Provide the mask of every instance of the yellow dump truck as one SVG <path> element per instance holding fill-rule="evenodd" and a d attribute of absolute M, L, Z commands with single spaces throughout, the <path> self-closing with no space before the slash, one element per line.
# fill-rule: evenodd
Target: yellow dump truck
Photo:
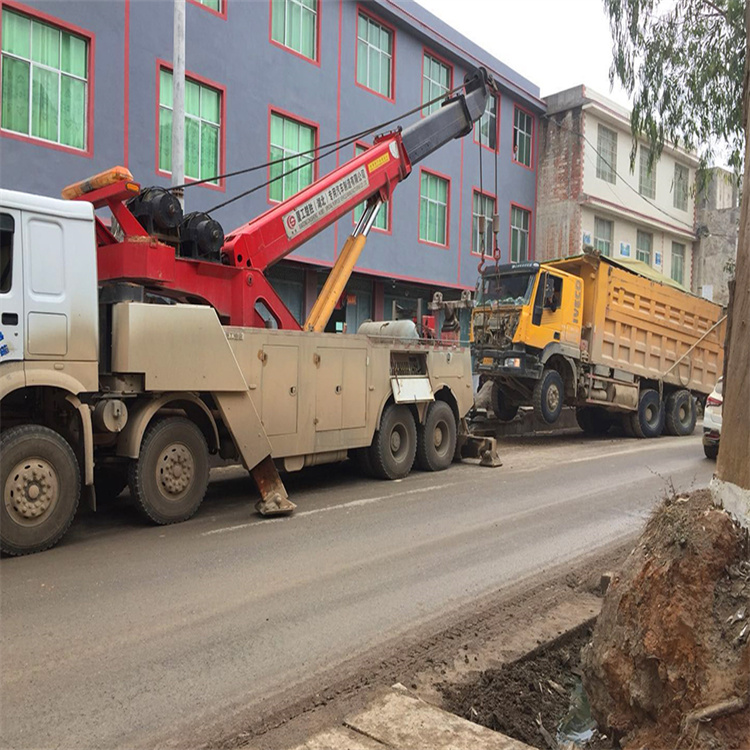
<path fill-rule="evenodd" d="M 641 262 L 611 259 L 592 252 L 544 263 L 531 262 L 492 266 L 485 270 L 472 319 L 471 342 L 477 372 L 493 381 L 492 404 L 499 419 L 511 420 L 520 406 L 533 405 L 536 414 L 549 425 L 557 421 L 563 405 L 576 406 L 579 424 L 585 432 L 604 434 L 615 421 L 621 420 L 626 434 L 638 437 L 655 437 L 661 434 L 686 435 L 693 433 L 696 419 L 696 397 L 709 394 L 723 370 L 724 315 L 720 306 L 694 295 Z"/>

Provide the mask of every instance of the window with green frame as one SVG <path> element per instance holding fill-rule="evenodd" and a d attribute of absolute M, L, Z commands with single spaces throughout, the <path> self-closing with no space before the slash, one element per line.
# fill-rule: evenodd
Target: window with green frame
<path fill-rule="evenodd" d="M 474 190 L 473 195 L 472 222 L 472 237 L 471 252 L 478 254 L 483 254 L 489 256 L 493 256 L 493 215 L 495 211 L 495 198 Z M 485 232 L 483 236 L 480 232 L 479 221 L 481 216 L 485 216 Z"/>
<path fill-rule="evenodd" d="M 651 199 L 655 199 L 656 195 L 656 170 L 657 166 L 656 161 L 649 168 L 649 149 L 641 144 L 640 149 L 639 182 L 639 193 L 644 196 Z"/>
<path fill-rule="evenodd" d="M 531 167 L 532 161 L 533 117 L 520 108 L 516 107 L 514 109 L 513 153 L 515 161 L 527 167 Z"/>
<path fill-rule="evenodd" d="M 272 0 L 272 19 L 271 38 L 280 44 L 312 60 L 317 60 L 318 50 L 318 0 Z"/>
<path fill-rule="evenodd" d="M 316 134 L 316 128 L 276 113 L 271 113 L 270 152 L 271 160 L 269 198 L 274 201 L 282 201 L 292 196 L 314 181 L 314 153 Z"/>
<path fill-rule="evenodd" d="M 185 87 L 185 177 L 196 180 L 204 180 L 214 177 L 220 173 L 221 115 L 221 92 L 211 87 L 186 78 Z M 172 143 L 173 87 L 172 72 L 162 68 L 160 72 L 159 89 L 159 170 L 171 174 Z M 211 180 L 211 184 L 218 184 L 218 180 Z"/>
<path fill-rule="evenodd" d="M 372 228 L 384 231 L 389 231 L 388 216 L 388 202 L 381 205 L 375 221 Z M 358 222 L 362 215 L 365 207 L 364 201 L 355 207 L 353 213 L 355 225 Z M 360 155 L 368 150 L 367 146 L 356 144 L 355 149 L 355 155 Z"/>
<path fill-rule="evenodd" d="M 680 284 L 684 284 L 685 266 L 685 244 L 682 243 L 672 242 L 671 267 L 671 278 Z"/>
<path fill-rule="evenodd" d="M 449 181 L 429 172 L 421 171 L 420 194 L 419 239 L 426 242 L 447 246 L 448 194 Z"/>
<path fill-rule="evenodd" d="M 479 121 L 475 122 L 474 127 L 474 140 L 479 143 L 493 150 L 497 150 L 497 97 L 491 94 L 487 99 L 485 110 Z"/>
<path fill-rule="evenodd" d="M 595 217 L 594 230 L 594 248 L 600 252 L 603 256 L 612 257 L 613 228 L 614 224 L 613 221 Z"/>
<path fill-rule="evenodd" d="M 530 222 L 530 211 L 516 206 L 512 206 L 511 211 L 511 237 L 510 262 L 523 262 L 528 260 L 529 246 Z"/>
<path fill-rule="evenodd" d="M 82 150 L 87 149 L 88 74 L 88 39 L 3 7 L 2 12 L 2 109 L 0 125 L 3 129 Z"/>
<path fill-rule="evenodd" d="M 388 98 L 392 97 L 393 34 L 393 32 L 361 11 L 358 15 L 356 80 L 360 84 Z"/>
<path fill-rule="evenodd" d="M 222 0 L 196 0 L 199 4 L 204 6 L 210 9 L 220 13 L 222 10 Z"/>
<path fill-rule="evenodd" d="M 451 68 L 428 53 L 424 53 L 423 60 L 422 103 L 429 102 L 436 98 L 445 96 L 450 89 L 451 83 Z M 422 114 L 426 116 L 439 109 L 441 105 L 441 101 L 436 101 L 422 109 Z"/>
<path fill-rule="evenodd" d="M 637 230 L 636 259 L 645 263 L 651 265 L 652 250 L 653 242 L 653 234 L 639 230 Z"/>

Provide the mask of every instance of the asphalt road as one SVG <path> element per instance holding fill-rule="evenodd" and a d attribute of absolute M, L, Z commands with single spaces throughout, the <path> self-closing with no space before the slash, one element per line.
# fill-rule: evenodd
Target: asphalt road
<path fill-rule="evenodd" d="M 475 599 L 557 563 L 576 558 L 636 531 L 663 492 L 707 485 L 716 463 L 704 459 L 697 430 L 692 438 L 588 440 L 577 436 L 509 439 L 501 448 L 505 466 L 493 470 L 463 463 L 437 474 L 415 472 L 398 483 L 365 480 L 347 466 L 321 467 L 286 479 L 298 509 L 292 518 L 262 520 L 251 511 L 255 496 L 249 478 L 234 469 L 220 469 L 196 518 L 169 528 L 144 526 L 123 497 L 95 515 L 82 515 L 59 546 L 40 555 L 0 560 L 1 658 L 0 746 L 4 748 L 105 748 L 147 746 L 171 734 L 178 746 L 191 745 L 185 728 L 257 703 L 446 612 L 470 607 Z"/>

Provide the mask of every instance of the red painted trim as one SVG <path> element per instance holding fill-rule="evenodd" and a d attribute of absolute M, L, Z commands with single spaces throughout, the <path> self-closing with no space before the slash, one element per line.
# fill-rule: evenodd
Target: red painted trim
<path fill-rule="evenodd" d="M 511 150 L 512 162 L 528 170 L 532 171 L 534 170 L 536 151 L 536 116 L 530 111 L 524 107 L 514 102 L 514 108 L 513 121 L 512 125 L 513 129 L 512 133 L 515 134 L 515 111 L 519 110 L 530 116 L 532 122 L 531 143 L 530 164 L 526 165 L 518 161 L 513 150 L 513 140 L 511 140 Z"/>
<path fill-rule="evenodd" d="M 336 135 L 337 141 L 340 140 L 341 126 L 341 88 L 342 74 L 341 70 L 342 62 L 342 38 L 343 16 L 343 0 L 339 0 L 338 42 L 337 93 L 336 118 Z M 339 222 L 334 222 L 334 258 L 338 256 L 339 238 L 338 226 Z M 336 167 L 340 167 L 340 149 L 336 149 Z"/>
<path fill-rule="evenodd" d="M 384 230 L 373 225 L 370 231 L 375 231 L 385 235 L 392 235 L 392 201 L 386 201 L 387 219 L 387 229 Z M 352 145 L 354 146 L 353 155 L 357 156 L 357 147 L 364 147 L 368 149 L 371 148 L 371 144 L 369 144 L 364 141 L 358 140 Z M 356 222 L 354 218 L 354 214 L 353 210 L 351 214 L 352 220 L 352 227 L 356 227 Z"/>
<path fill-rule="evenodd" d="M 472 234 L 471 239 L 473 243 L 473 198 L 475 193 L 491 198 L 494 203 L 494 213 L 498 213 L 497 200 L 497 195 L 486 190 L 480 190 L 478 186 L 474 185 L 472 187 Z M 490 248 L 489 253 L 485 252 L 484 256 L 470 248 L 470 255 L 477 257 L 493 258 L 493 254 L 494 248 Z"/>
<path fill-rule="evenodd" d="M 226 172 L 226 87 L 214 81 L 186 70 L 185 77 L 195 82 L 217 90 L 220 94 L 220 153 L 219 170 L 221 175 Z M 157 58 L 156 63 L 156 71 L 155 132 L 155 173 L 160 176 L 169 178 L 172 174 L 159 169 L 159 110 L 160 88 L 160 69 L 173 71 L 173 65 L 165 60 Z M 226 180 L 221 178 L 218 185 L 202 182 L 201 187 L 222 192 L 226 192 Z M 185 183 L 196 181 L 186 176 Z"/>
<path fill-rule="evenodd" d="M 451 178 L 447 175 L 441 173 L 436 170 L 420 167 L 419 174 L 420 179 L 418 223 L 417 228 L 417 243 L 448 250 L 450 247 L 450 238 Z M 419 229 L 421 222 L 421 187 L 422 173 L 426 172 L 447 181 L 446 226 L 446 244 L 443 245 L 425 240 L 422 240 L 419 236 Z"/>
<path fill-rule="evenodd" d="M 86 148 L 82 150 L 62 144 L 49 141 L 29 135 L 8 130 L 0 129 L 0 136 L 45 147 L 51 149 L 89 158 L 93 158 L 94 148 L 94 111 L 95 89 L 95 37 L 94 33 L 28 6 L 14 0 L 0 0 L 0 19 L 2 8 L 6 7 L 28 16 L 34 19 L 84 38 L 87 42 L 88 54 L 87 66 L 86 137 Z M 2 25 L 0 20 L 0 42 L 2 37 Z"/>
<path fill-rule="evenodd" d="M 213 15 L 218 17 L 224 20 L 227 20 L 227 6 L 228 0 L 220 0 L 220 11 L 217 11 L 199 2 L 199 0 L 189 0 L 187 1 L 199 7 Z"/>
<path fill-rule="evenodd" d="M 462 57 L 470 58 L 490 71 L 495 79 L 504 81 L 508 87 L 512 88 L 519 92 L 523 95 L 537 102 L 542 109 L 546 109 L 546 103 L 538 96 L 531 93 L 518 84 L 497 71 L 489 65 L 485 61 L 480 59 L 457 44 L 405 9 L 402 5 L 397 3 L 392 0 L 385 1 L 394 8 L 394 10 L 407 16 L 416 24 L 426 29 L 447 44 L 460 51 Z"/>
<path fill-rule="evenodd" d="M 286 118 L 291 119 L 308 126 L 314 128 L 314 143 L 315 155 L 317 155 L 319 147 L 320 126 L 319 123 L 300 116 L 273 105 L 268 105 L 267 125 L 268 127 L 268 139 L 267 160 L 270 164 L 267 168 L 267 180 L 271 180 L 271 169 L 270 165 L 271 157 L 271 145 L 270 141 L 271 125 L 271 115 L 276 114 Z M 267 200 L 268 204 L 273 206 L 277 205 L 281 202 L 270 199 L 270 184 L 266 187 L 267 193 Z M 313 183 L 318 179 L 318 173 L 319 161 L 313 162 Z"/>
<path fill-rule="evenodd" d="M 496 148 L 493 149 L 477 140 L 474 134 L 476 132 L 473 126 L 472 131 L 473 142 L 479 145 L 494 154 L 500 152 L 500 132 L 501 104 L 501 94 L 493 94 L 496 104 Z"/>
<path fill-rule="evenodd" d="M 130 82 L 130 0 L 124 0 L 124 51 L 123 74 L 124 81 L 123 104 L 123 166 L 128 167 L 129 161 L 129 106 Z"/>
<path fill-rule="evenodd" d="M 421 89 L 421 99 L 424 104 L 424 68 L 425 56 L 429 55 L 449 68 L 449 76 L 448 91 L 453 90 L 454 70 L 454 65 L 445 58 L 428 47 L 423 44 L 422 51 L 422 58 Z M 421 108 L 420 113 L 421 118 L 425 117 L 423 110 Z"/>
<path fill-rule="evenodd" d="M 464 159 L 464 145 L 465 139 L 461 138 L 461 145 L 460 167 L 459 188 L 459 228 L 457 260 L 457 283 L 460 284 L 461 276 L 461 268 L 462 228 L 463 202 Z M 420 206 L 421 204 L 421 191 L 420 193 Z"/>
<path fill-rule="evenodd" d="M 511 201 L 509 207 L 509 233 L 508 256 L 508 261 L 513 262 L 511 257 L 512 249 L 512 231 L 513 227 L 512 222 L 512 209 L 515 207 L 527 211 L 529 214 L 529 230 L 527 260 L 531 260 L 531 249 L 533 245 L 534 226 L 533 221 L 534 217 L 534 213 L 532 208 L 516 202 Z"/>
<path fill-rule="evenodd" d="M 273 20 L 273 0 L 269 0 L 269 43 L 274 46 L 303 60 L 319 67 L 321 66 L 321 20 L 323 1 L 317 0 L 316 23 L 316 58 L 310 58 L 303 54 L 272 38 Z M 191 0 L 193 3 L 197 0 Z"/>
<path fill-rule="evenodd" d="M 355 85 L 363 89 L 392 103 L 395 103 L 396 71 L 396 27 L 388 23 L 365 7 L 359 3 L 357 5 L 357 20 L 355 24 L 355 50 L 354 79 Z M 361 83 L 357 80 L 358 58 L 358 18 L 360 13 L 366 16 L 375 22 L 383 26 L 391 32 L 392 43 L 391 64 L 391 96 L 386 96 L 376 91 Z"/>

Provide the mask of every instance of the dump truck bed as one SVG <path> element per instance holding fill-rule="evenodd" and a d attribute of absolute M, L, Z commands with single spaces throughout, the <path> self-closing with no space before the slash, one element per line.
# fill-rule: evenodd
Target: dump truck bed
<path fill-rule="evenodd" d="M 708 394 L 722 372 L 725 325 L 723 309 L 719 305 L 687 292 L 671 281 L 649 278 L 626 265 L 605 257 L 583 255 L 551 262 L 547 264 L 581 277 L 584 283 L 583 340 L 588 343 L 588 354 L 592 365 L 600 364 L 643 377 Z"/>

